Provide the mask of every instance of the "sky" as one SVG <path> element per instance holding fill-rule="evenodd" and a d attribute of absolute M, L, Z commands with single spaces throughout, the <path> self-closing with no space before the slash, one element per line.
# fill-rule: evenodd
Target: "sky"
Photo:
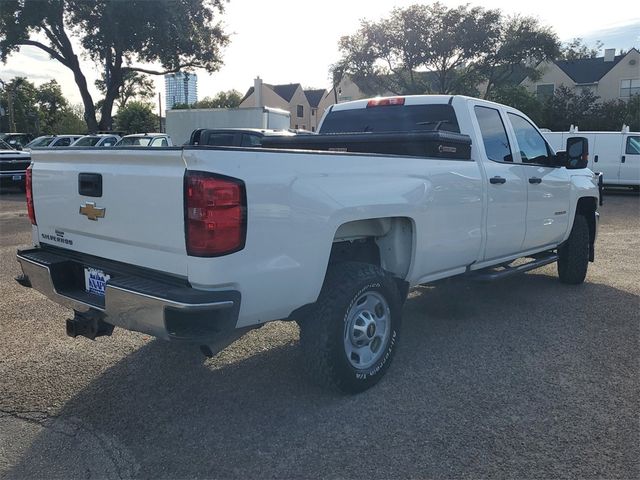
<path fill-rule="evenodd" d="M 434 2 L 417 0 L 230 0 L 221 19 L 231 37 L 230 45 L 224 50 L 224 66 L 217 73 L 198 72 L 198 98 L 215 95 L 218 91 L 236 89 L 244 93 L 253 83 L 253 79 L 258 75 L 268 84 L 300 83 L 306 88 L 329 88 L 329 66 L 339 58 L 337 44 L 340 37 L 355 32 L 361 19 L 376 20 L 387 15 L 393 7 L 405 7 L 416 3 L 429 4 Z M 563 42 L 579 36 L 593 46 L 598 39 L 606 44 L 603 48 L 627 49 L 640 46 L 640 13 L 636 1 L 618 0 L 612 8 L 591 8 L 587 2 L 581 3 L 553 0 L 539 0 L 528 2 L 516 2 L 512 0 L 497 0 L 469 1 L 445 0 L 440 2 L 450 7 L 468 3 L 486 8 L 498 8 L 507 14 L 517 14 L 537 17 L 543 24 L 551 27 Z M 11 56 L 5 65 L 0 64 L 0 79 L 7 80 L 17 75 L 25 76 L 37 85 L 54 78 L 62 85 L 63 93 L 74 103 L 80 103 L 81 99 L 70 71 L 34 47 L 22 47 L 20 52 Z M 85 61 L 87 76 L 91 86 L 97 77 L 98 69 L 93 63 Z M 156 77 L 157 92 L 164 93 L 164 83 L 161 77 Z"/>

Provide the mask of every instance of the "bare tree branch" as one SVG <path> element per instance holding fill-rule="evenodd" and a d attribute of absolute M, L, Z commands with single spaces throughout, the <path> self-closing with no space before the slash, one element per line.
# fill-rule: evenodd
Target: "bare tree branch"
<path fill-rule="evenodd" d="M 32 40 L 23 40 L 19 42 L 19 45 L 32 46 L 36 47 L 44 51 L 64 65 L 69 66 L 68 61 L 60 54 L 53 49 L 48 46 L 43 44 L 40 42 Z"/>

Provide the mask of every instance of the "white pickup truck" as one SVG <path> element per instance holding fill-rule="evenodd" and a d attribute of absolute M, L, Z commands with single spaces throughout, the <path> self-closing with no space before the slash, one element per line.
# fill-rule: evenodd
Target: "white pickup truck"
<path fill-rule="evenodd" d="M 27 180 L 27 200 L 34 247 L 17 252 L 23 273 L 17 280 L 76 312 L 67 323 L 67 334 L 91 337 L 108 334 L 117 326 L 167 339 L 195 342 L 209 355 L 249 329 L 274 320 L 296 320 L 301 328 L 301 344 L 314 379 L 347 392 L 359 392 L 375 384 L 387 369 L 398 344 L 403 303 L 409 287 L 463 274 L 483 280 L 497 279 L 557 261 L 560 281 L 576 285 L 584 281 L 589 260 L 593 261 L 599 198 L 598 176 L 586 168 L 588 143 L 583 138 L 569 138 L 566 152 L 554 153 L 530 120 L 519 111 L 505 106 L 464 96 L 408 96 L 356 101 L 333 106 L 325 115 L 318 135 L 286 137 L 267 148 L 210 147 L 114 148 L 104 151 L 69 149 L 35 152 Z"/>

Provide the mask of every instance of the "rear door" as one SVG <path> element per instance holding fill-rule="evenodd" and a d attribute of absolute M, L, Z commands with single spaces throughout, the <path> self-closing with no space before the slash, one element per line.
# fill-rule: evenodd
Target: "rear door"
<path fill-rule="evenodd" d="M 183 180 L 185 168 L 181 149 L 145 149 L 135 148 L 119 150 L 81 149 L 33 151 L 33 191 L 39 243 L 180 275 L 186 275 L 186 250 L 184 232 Z"/>
<path fill-rule="evenodd" d="M 510 111 L 507 115 L 515 137 L 516 149 L 520 157 L 525 172 L 527 195 L 526 232 L 522 250 L 525 251 L 548 245 L 559 243 L 564 236 L 569 225 L 570 187 L 570 175 L 566 168 L 562 168 L 550 166 L 552 161 L 552 152 L 541 134 L 526 118 Z"/>
<path fill-rule="evenodd" d="M 640 135 L 628 134 L 624 136 L 624 149 L 621 161 L 619 173 L 619 183 L 625 185 L 640 185 Z"/>
<path fill-rule="evenodd" d="M 598 160 L 594 165 L 595 169 L 603 173 L 603 180 L 605 184 L 620 184 L 620 168 L 623 154 L 622 149 L 621 133 L 597 133 L 595 136 L 593 152 L 594 162 L 597 155 Z"/>
<path fill-rule="evenodd" d="M 527 190 L 523 165 L 514 161 L 513 149 L 510 143 L 500 110 L 482 105 L 475 105 L 474 110 L 482 143 L 481 149 L 485 151 L 483 165 L 488 178 L 487 193 L 488 197 L 486 223 L 487 234 L 484 261 L 505 257 L 520 252 L 525 234 L 525 224 L 527 204 L 526 200 Z"/>

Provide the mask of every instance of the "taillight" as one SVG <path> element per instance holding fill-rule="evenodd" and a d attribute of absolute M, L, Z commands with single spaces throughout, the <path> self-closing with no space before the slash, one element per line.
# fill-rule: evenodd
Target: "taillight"
<path fill-rule="evenodd" d="M 32 168 L 33 167 L 29 166 L 26 171 L 25 181 L 26 199 L 28 215 L 32 225 L 37 225 L 36 220 L 34 206 L 32 187 Z"/>
<path fill-rule="evenodd" d="M 387 97 L 385 98 L 376 98 L 369 100 L 367 104 L 367 108 L 382 106 L 404 105 L 405 101 L 405 97 Z"/>
<path fill-rule="evenodd" d="M 225 255 L 240 250 L 244 247 L 246 235 L 246 196 L 244 184 L 241 180 L 206 172 L 192 171 L 186 171 L 184 189 L 186 246 L 188 255 L 205 257 Z"/>

